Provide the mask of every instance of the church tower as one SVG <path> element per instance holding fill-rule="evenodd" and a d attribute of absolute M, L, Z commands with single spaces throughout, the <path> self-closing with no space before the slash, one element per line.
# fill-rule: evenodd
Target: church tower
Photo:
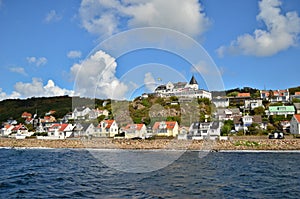
<path fill-rule="evenodd" d="M 199 88 L 198 84 L 194 76 L 195 75 L 193 75 L 188 85 L 186 86 L 194 90 L 198 90 Z"/>

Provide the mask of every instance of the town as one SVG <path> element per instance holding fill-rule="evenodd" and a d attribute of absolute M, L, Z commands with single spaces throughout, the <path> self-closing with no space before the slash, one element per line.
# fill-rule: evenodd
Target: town
<path fill-rule="evenodd" d="M 205 139 L 218 140 L 226 140 L 228 135 L 261 135 L 271 138 L 281 138 L 285 135 L 290 134 L 297 138 L 300 134 L 300 93 L 297 88 L 290 91 L 289 89 L 279 90 L 259 90 L 246 87 L 242 89 L 227 91 L 214 91 L 210 92 L 199 88 L 197 81 L 193 75 L 189 82 L 179 82 L 175 83 L 169 82 L 167 84 L 158 86 L 153 93 L 145 93 L 135 99 L 127 104 L 128 108 L 124 110 L 113 109 L 111 100 L 106 100 L 96 108 L 87 106 L 81 106 L 75 107 L 72 111 L 67 113 L 61 118 L 55 118 L 56 109 L 50 110 L 43 115 L 24 111 L 20 117 L 22 121 L 18 121 L 13 118 L 7 118 L 7 121 L 2 122 L 1 132 L 1 136 L 19 139 L 32 138 L 43 139 L 92 138 L 135 139 L 162 138 L 171 138 L 183 140 L 201 140 Z"/>

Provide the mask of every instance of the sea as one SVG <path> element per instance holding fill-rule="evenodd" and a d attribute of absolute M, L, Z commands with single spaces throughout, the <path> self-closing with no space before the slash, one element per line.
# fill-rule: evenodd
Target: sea
<path fill-rule="evenodd" d="M 149 151 L 131 151 L 129 156 L 128 151 L 124 153 L 119 150 L 96 150 L 92 151 L 84 149 L 62 149 L 0 148 L 0 198 L 122 198 L 300 198 L 300 152 L 265 152 L 242 151 L 210 152 L 202 153 L 198 151 L 184 151 L 173 161 L 171 157 L 173 153 L 180 154 L 175 151 L 167 152 L 163 150 Z M 125 169 L 137 166 L 143 156 L 150 154 L 154 158 L 167 161 L 159 166 L 149 167 L 143 164 L 144 169 Z M 122 156 L 122 160 L 127 160 L 126 166 L 115 167 L 120 163 L 117 158 Z M 147 164 L 154 165 L 154 159 L 146 160 Z M 95 157 L 95 153 L 100 155 Z M 115 157 L 109 159 L 106 157 Z M 134 159 L 135 156 L 140 158 Z"/>

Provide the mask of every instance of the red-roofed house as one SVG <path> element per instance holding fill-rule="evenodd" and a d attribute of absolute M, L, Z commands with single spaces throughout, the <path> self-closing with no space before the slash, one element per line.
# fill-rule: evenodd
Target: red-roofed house
<path fill-rule="evenodd" d="M 23 112 L 21 116 L 23 118 L 32 118 L 32 114 L 27 112 Z"/>
<path fill-rule="evenodd" d="M 118 126 L 115 120 L 104 120 L 100 122 L 98 126 L 97 125 L 95 132 L 96 130 L 95 136 L 106 137 L 114 137 L 117 133 L 118 135 Z"/>
<path fill-rule="evenodd" d="M 1 130 L 1 135 L 3 136 L 7 136 L 11 134 L 12 132 L 12 128 L 13 130 L 14 126 L 10 124 L 6 124 Z"/>
<path fill-rule="evenodd" d="M 290 122 L 290 133 L 292 134 L 299 135 L 300 133 L 300 114 L 294 114 Z"/>
<path fill-rule="evenodd" d="M 238 93 L 237 97 L 251 97 L 250 94 L 251 93 Z"/>
<path fill-rule="evenodd" d="M 71 137 L 73 133 L 74 126 L 72 124 L 62 123 L 64 124 L 60 124 L 56 123 L 58 124 L 53 124 L 48 130 L 48 136 L 54 139 L 64 139 L 68 137 Z"/>
<path fill-rule="evenodd" d="M 125 133 L 125 137 L 126 139 L 137 138 L 142 138 L 144 139 L 146 135 L 147 131 L 147 129 L 145 125 L 146 124 L 128 124 L 123 130 Z"/>
<path fill-rule="evenodd" d="M 154 134 L 158 136 L 172 136 L 174 137 L 178 135 L 178 133 L 179 127 L 177 122 L 175 121 L 164 121 L 160 122 L 155 122 L 152 129 Z"/>
<path fill-rule="evenodd" d="M 26 126 L 20 123 L 19 125 L 13 126 L 15 127 L 11 130 L 13 134 L 14 133 L 19 134 L 28 133 L 28 130 Z"/>
<path fill-rule="evenodd" d="M 271 91 L 264 90 L 260 91 L 261 95 L 262 100 L 263 99 L 270 100 L 272 102 L 288 102 L 290 100 L 290 96 L 289 91 L 288 89 L 284 90 L 269 90 Z"/>

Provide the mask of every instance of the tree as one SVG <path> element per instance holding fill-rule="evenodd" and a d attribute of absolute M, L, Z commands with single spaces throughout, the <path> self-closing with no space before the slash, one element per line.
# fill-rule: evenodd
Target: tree
<path fill-rule="evenodd" d="M 260 106 L 261 107 L 257 107 L 253 109 L 254 116 L 255 115 L 264 115 L 265 114 L 265 110 L 264 107 Z"/>
<path fill-rule="evenodd" d="M 226 135 L 228 135 L 234 127 L 234 124 L 232 120 L 226 120 L 225 122 L 224 120 L 224 124 L 223 127 L 221 129 L 221 136 Z"/>
<path fill-rule="evenodd" d="M 237 96 L 239 92 L 235 91 L 234 91 L 230 93 L 226 96 L 231 97 L 237 97 Z"/>

